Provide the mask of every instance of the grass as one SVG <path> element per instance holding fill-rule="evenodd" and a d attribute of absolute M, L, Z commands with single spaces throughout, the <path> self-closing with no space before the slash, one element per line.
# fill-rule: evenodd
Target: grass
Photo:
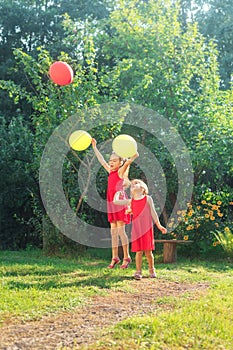
<path fill-rule="evenodd" d="M 131 317 L 113 327 L 109 327 L 109 334 L 105 334 L 102 339 L 91 346 L 92 349 L 145 349 L 163 350 L 198 349 L 233 349 L 233 326 L 233 264 L 229 261 L 195 261 L 183 260 L 179 257 L 177 264 L 156 264 L 159 279 L 181 282 L 198 283 L 206 282 L 210 285 L 209 289 L 200 295 L 198 299 L 190 299 L 187 294 L 179 297 L 162 297 L 155 301 L 158 305 L 157 313 L 144 317 Z M 134 265 L 123 272 L 119 269 L 109 270 L 105 268 L 109 261 L 109 255 L 103 251 L 88 250 L 89 256 L 76 259 L 54 258 L 44 257 L 40 251 L 28 252 L 0 252 L 0 327 L 7 319 L 16 320 L 26 320 L 39 319 L 44 315 L 85 306 L 93 295 L 100 294 L 105 295 L 110 290 L 123 290 L 130 292 L 129 282 L 134 271 Z M 169 311 L 164 311 L 163 304 L 170 306 Z"/>
<path fill-rule="evenodd" d="M 111 333 L 111 339 L 107 336 L 91 348 L 94 349 L 109 349 L 111 344 L 111 349 L 152 349 L 150 350 L 167 349 L 177 350 L 184 349 L 210 349 L 214 350 L 221 349 L 232 349 L 233 343 L 233 333 L 232 326 L 233 322 L 232 281 L 226 283 L 222 283 L 214 288 L 206 295 L 199 300 L 189 301 L 184 299 L 179 300 L 179 304 L 174 307 L 173 311 L 163 311 L 159 309 L 156 315 L 138 318 L 134 317 L 122 322 L 113 329 Z"/>

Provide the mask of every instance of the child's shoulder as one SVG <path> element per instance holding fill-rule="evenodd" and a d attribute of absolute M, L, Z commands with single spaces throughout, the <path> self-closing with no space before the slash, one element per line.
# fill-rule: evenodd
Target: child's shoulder
<path fill-rule="evenodd" d="M 152 203 L 153 201 L 152 197 L 150 195 L 146 195 L 147 201 L 148 203 Z"/>

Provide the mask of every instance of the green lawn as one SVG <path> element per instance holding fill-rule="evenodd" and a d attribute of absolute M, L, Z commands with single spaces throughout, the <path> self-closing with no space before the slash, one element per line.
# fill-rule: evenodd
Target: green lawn
<path fill-rule="evenodd" d="M 211 286 L 196 299 L 191 299 L 187 296 L 181 297 L 165 297 L 157 300 L 158 309 L 154 315 L 130 318 L 109 329 L 111 335 L 103 337 L 100 341 L 93 345 L 92 349 L 156 349 L 214 349 L 233 349 L 233 263 L 228 261 L 194 261 L 184 260 L 179 257 L 179 262 L 175 264 L 167 264 L 157 263 L 156 268 L 159 279 L 189 283 L 206 282 Z M 125 290 L 130 293 L 129 283 L 135 267 L 133 263 L 123 274 L 121 269 L 109 270 L 105 268 L 109 261 L 104 251 L 88 250 L 90 256 L 77 259 L 51 258 L 45 257 L 39 252 L 0 252 L 0 327 L 6 319 L 32 320 L 38 319 L 44 315 L 85 306 L 94 294 L 107 294 L 109 290 Z M 161 304 L 171 305 L 170 311 L 165 311 Z"/>
<path fill-rule="evenodd" d="M 170 300 L 173 305 L 173 311 L 164 311 L 160 308 L 154 316 L 140 317 L 136 317 L 128 319 L 115 326 L 111 333 L 111 337 L 106 337 L 96 344 L 92 349 L 109 349 L 110 347 L 114 349 L 151 349 L 155 350 L 160 349 L 174 350 L 183 349 L 210 349 L 214 350 L 221 349 L 233 349 L 233 326 L 232 276 L 227 281 L 214 285 L 210 292 L 206 295 L 195 301 L 191 301 L 187 299 L 181 299 L 174 308 L 174 304 L 174 301 Z M 169 304 L 169 299 L 166 298 L 165 302 Z"/>

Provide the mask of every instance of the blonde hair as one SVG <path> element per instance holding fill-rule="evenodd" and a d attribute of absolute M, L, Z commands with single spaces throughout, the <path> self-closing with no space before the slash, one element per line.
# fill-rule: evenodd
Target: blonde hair
<path fill-rule="evenodd" d="M 131 184 L 132 183 L 135 181 L 140 184 L 140 187 L 144 190 L 143 194 L 148 195 L 149 191 L 148 190 L 148 185 L 147 187 L 146 183 L 139 179 L 135 179 L 131 180 Z"/>

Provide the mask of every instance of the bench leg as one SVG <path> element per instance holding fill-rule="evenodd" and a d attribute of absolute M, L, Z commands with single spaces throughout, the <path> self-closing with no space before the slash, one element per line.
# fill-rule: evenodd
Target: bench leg
<path fill-rule="evenodd" d="M 163 260 L 164 263 L 175 263 L 177 259 L 177 244 L 175 243 L 164 243 Z"/>

